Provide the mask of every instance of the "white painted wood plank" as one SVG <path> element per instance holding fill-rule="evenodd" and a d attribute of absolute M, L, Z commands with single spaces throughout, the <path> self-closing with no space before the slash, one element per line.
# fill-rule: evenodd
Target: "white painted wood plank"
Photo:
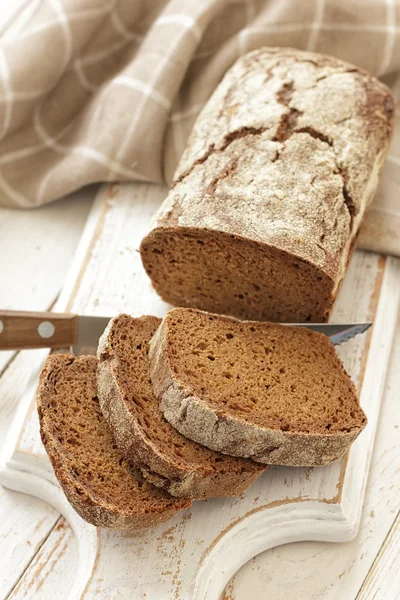
<path fill-rule="evenodd" d="M 46 310 L 53 304 L 62 286 L 93 199 L 95 188 L 87 188 L 61 201 L 36 210 L 27 211 L 0 209 L 0 255 L 7 258 L 0 263 L 0 278 L 6 285 L 0 286 L 0 305 L 2 309 Z M 33 368 L 29 364 L 29 357 L 34 357 L 35 351 L 25 351 L 12 370 L 12 381 L 6 384 L 0 399 L 0 433 L 4 434 L 11 420 L 13 411 L 26 383 L 26 378 Z M 16 353 L 0 352 L 0 372 L 5 368 L 10 358 Z M 0 443 L 5 439 L 2 435 Z"/>
<path fill-rule="evenodd" d="M 0 555 L 1 559 L 0 578 L 0 597 L 5 598 L 13 588 L 20 576 L 25 570 L 59 518 L 59 513 L 54 508 L 40 500 L 0 487 Z"/>
<path fill-rule="evenodd" d="M 26 350 L 18 353 L 3 375 L 0 379 L 0 450 L 1 450 L 10 427 L 14 414 L 31 378 L 33 372 L 37 370 L 40 365 L 40 353 L 36 351 Z"/>
<path fill-rule="evenodd" d="M 360 591 L 357 600 L 399 600 L 400 596 L 400 511 L 387 537 Z"/>
<path fill-rule="evenodd" d="M 59 512 L 43 501 L 10 491 L 0 486 L 0 554 L 1 558 L 0 581 L 0 597 L 6 597 L 27 567 L 59 517 Z M 15 359 L 6 370 L 0 380 L 0 445 L 4 443 L 16 409 L 25 391 L 33 370 L 38 369 L 37 352 L 33 351 L 23 351 L 18 353 Z"/>
<path fill-rule="evenodd" d="M 79 285 L 64 290 L 71 296 L 70 308 L 84 314 L 113 316 L 123 311 L 136 316 L 147 314 L 163 316 L 170 306 L 161 300 L 153 290 L 151 283 L 143 268 L 138 250 L 145 231 L 148 227 L 151 218 L 165 197 L 166 188 L 149 184 L 116 184 L 111 186 L 104 187 L 100 193 L 101 204 L 97 210 L 97 226 L 93 228 L 92 243 L 87 246 L 88 253 L 82 257 L 83 269 L 73 275 Z"/>
<path fill-rule="evenodd" d="M 400 427 L 400 404 L 398 400 L 400 385 L 400 324 L 399 320 L 385 389 L 385 393 L 365 500 L 359 535 L 351 542 L 335 544 L 304 542 L 277 547 L 259 555 L 246 564 L 231 580 L 224 593 L 223 600 L 260 600 L 268 589 L 268 597 L 278 600 L 293 598 L 297 600 L 320 600 L 355 599 L 391 527 L 400 507 L 400 447 L 399 443 Z M 389 595 L 390 584 L 400 572 L 399 558 L 400 554 L 400 541 L 395 533 L 391 541 L 387 553 L 383 551 L 379 559 L 376 575 L 382 574 L 376 582 L 372 571 L 367 581 L 371 580 L 371 586 L 356 600 L 395 600 L 396 596 Z M 386 592 L 375 596 L 368 592 L 378 584 Z M 388 588 L 383 587 L 382 576 L 390 577 L 387 581 Z M 390 556 L 396 559 L 390 564 Z"/>
<path fill-rule="evenodd" d="M 62 286 L 93 199 L 95 188 L 91 187 L 77 193 L 64 200 L 39 209 L 27 211 L 0 209 L 0 255 L 4 257 L 0 264 L 0 278 L 8 284 L 0 286 L 0 307 L 33 310 L 46 310 L 53 304 Z M 15 584 L 58 519 L 59 513 L 47 504 L 39 500 L 6 490 L 0 486 L 0 554 L 2 558 L 0 585 L 0 597 L 4 597 Z M 30 376 L 38 369 L 37 352 L 32 350 L 18 353 L 0 353 L 0 371 L 5 371 L 0 380 L 0 450 Z"/>
<path fill-rule="evenodd" d="M 1 309 L 26 310 L 46 310 L 54 303 L 61 288 L 92 203 L 96 188 L 92 186 L 79 191 L 59 201 L 40 208 L 25 211 L 0 208 L 0 256 L 3 257 L 0 263 L 0 279 L 3 283 L 0 287 L 0 305 Z M 0 352 L 0 374 L 15 353 L 11 352 Z"/>
<path fill-rule="evenodd" d="M 26 600 L 30 598 L 37 600 L 43 600 L 56 597 L 57 600 L 62 600 L 68 597 L 76 573 L 78 560 L 76 540 L 72 531 L 65 519 L 60 518 L 47 539 L 38 552 L 13 591 L 10 595 L 8 600 Z M 62 579 L 60 582 L 60 566 L 62 571 Z"/>
<path fill-rule="evenodd" d="M 93 201 L 94 188 L 87 188 L 59 201 L 37 209 L 25 210 L 0 209 L 0 247 L 2 255 L 8 259 L 1 262 L 1 276 L 4 284 L 0 289 L 0 307 L 24 310 L 32 304 L 36 306 L 57 294 L 63 281 Z"/>

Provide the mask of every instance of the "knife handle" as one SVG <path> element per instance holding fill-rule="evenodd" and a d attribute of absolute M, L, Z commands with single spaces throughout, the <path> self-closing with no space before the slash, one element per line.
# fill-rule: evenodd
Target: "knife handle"
<path fill-rule="evenodd" d="M 57 348 L 70 346 L 76 343 L 78 334 L 78 316 L 71 314 L 44 312 L 10 311 L 0 310 L 0 350 L 16 350 L 38 348 Z"/>

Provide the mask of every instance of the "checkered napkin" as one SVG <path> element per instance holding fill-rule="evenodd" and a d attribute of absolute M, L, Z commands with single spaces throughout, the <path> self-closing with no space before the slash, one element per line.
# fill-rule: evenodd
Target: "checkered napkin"
<path fill-rule="evenodd" d="M 400 92 L 397 76 L 400 71 L 400 2 L 393 0 L 28 0 L 0 37 L 0 205 L 31 208 L 52 201 L 88 183 L 102 181 L 169 181 L 199 112 L 226 71 L 240 55 L 262 46 L 288 46 L 331 54 L 364 67 Z M 367 248 L 400 254 L 400 137 L 399 133 L 394 142 L 378 196 L 370 210 L 361 235 L 361 245 Z"/>

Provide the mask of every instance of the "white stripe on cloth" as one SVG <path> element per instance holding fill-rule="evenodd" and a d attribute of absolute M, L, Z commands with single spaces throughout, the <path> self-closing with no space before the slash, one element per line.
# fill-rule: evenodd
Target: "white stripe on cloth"
<path fill-rule="evenodd" d="M 50 136 L 45 129 L 40 117 L 40 106 L 38 106 L 34 113 L 34 127 L 37 134 L 43 142 L 43 147 L 47 147 L 52 149 L 59 154 L 67 156 L 70 155 L 78 155 L 92 160 L 107 167 L 113 173 L 129 179 L 134 179 L 147 180 L 142 174 L 124 166 L 117 161 L 87 146 L 71 146 L 58 143 L 55 138 Z M 47 179 L 47 176 L 42 182 L 40 186 L 37 199 L 38 203 L 42 203 L 44 198 Z"/>
<path fill-rule="evenodd" d="M 99 16 L 101 16 L 110 12 L 110 6 L 106 6 L 96 9 L 97 10 L 92 9 L 77 11 L 73 13 L 69 13 L 66 18 L 69 23 L 79 22 L 85 20 L 89 20 Z M 27 30 L 23 35 L 17 35 L 18 42 L 19 42 L 44 31 L 55 28 L 65 20 L 61 18 L 58 18 L 48 22 L 43 23 Z M 7 39 L 5 35 L 4 40 Z M 39 5 L 41 1 L 39 0 Z"/>
<path fill-rule="evenodd" d="M 30 208 L 32 207 L 32 202 L 24 196 L 11 187 L 4 178 L 0 170 L 0 189 L 5 193 L 7 197 L 11 199 L 15 202 L 17 206 L 21 207 Z"/>
<path fill-rule="evenodd" d="M 2 77 L 2 82 L 4 86 L 5 95 L 4 98 L 5 105 L 3 110 L 4 114 L 3 122 L 2 127 L 0 133 L 0 140 L 5 136 L 8 131 L 10 124 L 12 114 L 13 106 L 13 95 L 8 64 L 3 50 L 0 48 L 0 70 Z"/>
<path fill-rule="evenodd" d="M 307 45 L 307 51 L 315 51 L 316 46 L 323 22 L 325 3 L 325 0 L 316 0 L 316 7 L 314 21 L 311 26 L 310 33 Z"/>
<path fill-rule="evenodd" d="M 249 33 L 253 33 L 258 34 L 280 32 L 286 33 L 302 31 L 313 27 L 313 23 L 289 23 L 283 24 L 275 23 L 277 24 L 254 25 L 249 29 Z M 322 24 L 320 28 L 321 31 L 341 31 L 353 33 L 361 32 L 370 33 L 384 33 L 388 30 L 386 25 L 382 25 L 360 24 L 356 26 L 349 23 L 341 23 L 339 24 Z M 391 29 L 396 33 L 400 33 L 400 26 L 396 26 Z"/>
<path fill-rule="evenodd" d="M 384 51 L 380 68 L 377 75 L 381 75 L 389 70 L 393 54 L 396 37 L 396 29 L 395 25 L 396 21 L 396 0 L 385 0 L 386 8 L 386 38 L 385 42 Z"/>
<path fill-rule="evenodd" d="M 19 160 L 22 160 L 28 157 L 36 154 L 47 147 L 46 144 L 41 143 L 14 151 L 8 153 L 0 156 L 0 165 L 6 165 Z M 78 114 L 71 122 L 59 132 L 53 136 L 53 139 L 56 140 L 60 139 L 68 133 L 72 129 L 80 115 Z"/>
<path fill-rule="evenodd" d="M 113 52 L 127 45 L 127 41 L 124 39 L 119 41 L 104 50 L 76 60 L 67 70 L 71 69 L 75 71 L 78 78 L 83 88 L 92 93 L 96 91 L 101 86 L 94 86 L 87 78 L 83 70 L 83 65 L 95 63 L 108 56 Z M 31 100 L 45 95 L 53 89 L 54 84 L 52 81 L 47 89 L 33 90 L 26 92 L 13 92 L 13 100 Z M 50 24 L 46 24 L 46 27 L 52 27 L 65 24 L 65 19 L 59 18 Z M 70 29 L 66 34 L 67 40 L 71 39 Z M 25 35 L 38 32 L 39 28 L 33 32 L 29 32 Z M 0 103 L 5 102 L 4 98 L 0 97 Z M 74 15 L 68 20 L 71 21 L 75 19 Z M 71 57 L 69 55 L 67 63 Z"/>
<path fill-rule="evenodd" d="M 66 15 L 63 9 L 62 3 L 58 0 L 49 0 L 59 18 L 58 19 L 62 27 L 65 37 L 65 49 L 64 64 L 61 70 L 64 71 L 70 60 L 72 55 L 72 50 L 73 46 L 71 33 L 70 24 Z"/>
<path fill-rule="evenodd" d="M 188 30 L 190 30 L 198 41 L 200 41 L 202 37 L 202 32 L 196 23 L 193 17 L 189 17 L 188 15 L 178 13 L 174 15 L 172 14 L 159 17 L 155 23 L 155 26 L 158 26 L 168 24 L 176 24 L 181 25 Z"/>
<path fill-rule="evenodd" d="M 204 100 L 204 102 L 194 104 L 190 108 L 185 111 L 179 112 L 181 111 L 176 111 L 171 115 L 170 120 L 172 122 L 179 121 L 190 117 L 196 114 L 203 108 L 206 102 L 206 100 Z"/>
<path fill-rule="evenodd" d="M 210 56 L 214 54 L 221 48 L 221 44 L 218 45 L 214 47 L 200 52 L 196 52 L 192 58 L 192 62 L 198 60 L 209 57 Z M 246 27 L 245 29 L 244 28 L 240 33 L 239 31 L 239 36 L 243 34 L 245 30 L 246 28 L 246 31 L 245 36 L 248 32 Z"/>
<path fill-rule="evenodd" d="M 53 20 L 42 24 L 28 31 L 22 35 L 18 36 L 18 41 L 21 42 L 21 41 L 50 29 L 54 29 L 55 28 L 63 22 L 62 19 L 55 19 Z"/>
<path fill-rule="evenodd" d="M 83 68 L 82 62 L 80 59 L 76 59 L 73 64 L 73 69 L 82 87 L 86 90 L 91 93 L 95 93 L 100 86 L 92 84 L 87 78 Z"/>
<path fill-rule="evenodd" d="M 82 65 L 89 65 L 94 64 L 100 61 L 101 59 L 109 57 L 110 54 L 117 51 L 121 48 L 128 45 L 127 39 L 122 39 L 111 45 L 107 48 L 101 51 L 99 51 L 83 57 L 79 59 Z"/>
<path fill-rule="evenodd" d="M 110 86 L 121 85 L 128 87 L 143 94 L 146 97 L 150 98 L 167 110 L 169 110 L 172 102 L 150 85 L 140 80 L 134 79 L 127 76 L 117 76 L 114 80 L 110 82 Z"/>
<path fill-rule="evenodd" d="M 176 157 L 180 157 L 184 143 L 183 128 L 181 119 L 176 121 L 172 122 L 172 137 L 173 145 Z M 175 105 L 178 109 L 180 105 L 180 98 L 179 93 L 175 101 Z"/>
<path fill-rule="evenodd" d="M 26 101 L 38 98 L 45 95 L 49 92 L 54 88 L 54 84 L 52 84 L 47 88 L 28 92 L 18 91 L 13 91 L 13 103 L 17 101 Z M 0 103 L 6 103 L 6 98 L 0 96 Z"/>
<path fill-rule="evenodd" d="M 174 42 L 169 49 L 169 52 L 160 61 L 154 72 L 151 84 L 144 84 L 153 95 L 160 74 L 164 68 L 165 63 L 170 60 L 176 47 L 178 46 L 189 30 L 193 31 L 192 27 L 194 23 L 194 18 L 190 18 L 186 20 L 182 29 L 175 39 Z M 138 122 L 142 115 L 145 107 L 146 95 L 143 94 L 142 100 L 136 107 L 136 111 L 135 116 L 132 120 L 118 151 L 116 157 L 118 161 L 125 153 L 129 144 Z M 112 179 L 114 173 L 110 172 L 108 175 L 108 179 Z M 119 76 L 116 80 L 121 79 Z"/>
<path fill-rule="evenodd" d="M 100 7 L 94 7 L 82 9 L 79 9 L 73 12 L 68 12 L 68 20 L 72 21 L 84 19 L 88 19 L 100 16 L 104 14 L 110 13 L 115 6 L 116 0 L 111 1 L 111 2 Z"/>
<path fill-rule="evenodd" d="M 173 122 L 172 131 L 172 137 L 176 156 L 179 157 L 184 150 L 185 140 L 184 132 L 182 120 L 171 121 Z M 159 18 L 157 23 L 165 24 L 178 23 L 186 26 L 190 26 L 197 40 L 200 41 L 202 35 L 200 30 L 195 24 L 193 19 L 191 19 L 192 23 L 191 26 L 188 22 L 188 17 L 185 15 L 171 15 Z M 179 94 L 176 102 L 180 101 Z M 252 0 L 246 0 L 251 3 Z"/>
<path fill-rule="evenodd" d="M 111 14 L 111 22 L 117 32 L 127 41 L 134 40 L 138 42 L 142 42 L 144 38 L 143 36 L 131 31 L 125 27 L 124 23 L 121 20 L 118 14 L 115 9 L 115 4 L 113 10 Z"/>

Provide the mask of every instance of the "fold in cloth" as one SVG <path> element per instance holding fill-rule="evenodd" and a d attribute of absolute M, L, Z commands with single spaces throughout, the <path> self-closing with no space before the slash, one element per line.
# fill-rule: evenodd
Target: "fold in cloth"
<path fill-rule="evenodd" d="M 397 2 L 376 0 L 183 0 L 29 0 L 0 38 L 0 205 L 29 208 L 50 202 L 86 184 L 101 181 L 148 181 L 158 183 L 170 181 L 197 115 L 227 70 L 240 55 L 264 45 L 293 47 L 330 54 L 361 66 L 388 83 L 400 98 L 397 75 L 400 71 L 400 7 Z M 400 135 L 397 131 L 377 197 L 369 210 L 358 244 L 366 248 L 400 255 Z"/>

